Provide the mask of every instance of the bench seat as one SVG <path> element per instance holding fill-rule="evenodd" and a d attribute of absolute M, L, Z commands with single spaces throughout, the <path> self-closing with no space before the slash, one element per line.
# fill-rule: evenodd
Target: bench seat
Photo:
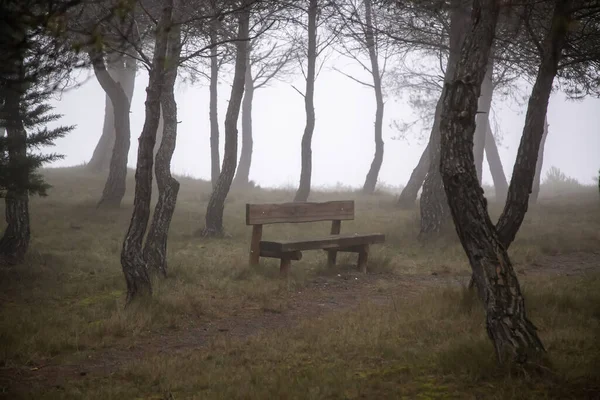
<path fill-rule="evenodd" d="M 261 251 L 276 253 L 283 253 L 307 250 L 316 250 L 320 249 L 327 250 L 331 249 L 336 250 L 370 244 L 385 243 L 385 235 L 380 233 L 368 234 L 363 234 L 351 233 L 347 234 L 331 235 L 315 238 L 295 240 L 273 241 L 260 241 L 260 247 Z"/>

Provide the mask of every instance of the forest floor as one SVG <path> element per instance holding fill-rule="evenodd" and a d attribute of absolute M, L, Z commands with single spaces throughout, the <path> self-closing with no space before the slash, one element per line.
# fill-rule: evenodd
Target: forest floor
<path fill-rule="evenodd" d="M 182 191 L 170 235 L 169 279 L 155 281 L 153 299 L 123 309 L 124 284 L 118 259 L 123 232 L 129 220 L 131 197 L 120 210 L 96 210 L 94 200 L 101 189 L 101 181 L 79 169 L 46 171 L 54 188 L 50 197 L 32 201 L 33 243 L 26 265 L 1 270 L 0 369 L 0 398 L 73 399 L 139 398 L 162 399 L 264 398 L 307 399 L 401 398 L 414 399 L 504 399 L 559 398 L 600 399 L 600 221 L 597 194 L 590 191 L 543 201 L 530 211 L 510 254 L 525 294 L 528 314 L 538 328 L 548 353 L 526 368 L 508 371 L 498 366 L 485 331 L 483 311 L 475 294 L 465 288 L 470 273 L 463 251 L 452 234 L 425 245 L 415 239 L 417 227 L 416 211 L 396 210 L 393 195 L 383 194 L 367 197 L 351 192 L 315 192 L 315 200 L 355 198 L 357 220 L 342 226 L 342 231 L 384 232 L 387 243 L 373 247 L 368 275 L 356 272 L 354 257 L 341 257 L 339 267 L 326 269 L 322 252 L 306 252 L 302 261 L 293 262 L 290 280 L 280 281 L 276 260 L 261 261 L 261 267 L 250 269 L 246 264 L 249 235 L 243 216 L 244 202 L 287 201 L 289 191 L 232 192 L 226 210 L 227 239 L 200 239 L 193 234 L 202 226 L 202 217 L 210 189 L 206 183 L 182 178 Z M 265 237 L 290 237 L 328 231 L 326 223 L 265 227 Z"/>

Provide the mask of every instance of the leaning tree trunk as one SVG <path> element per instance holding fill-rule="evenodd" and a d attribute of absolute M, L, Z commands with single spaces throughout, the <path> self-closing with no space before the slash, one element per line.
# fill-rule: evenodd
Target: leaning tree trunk
<path fill-rule="evenodd" d="M 568 10 L 569 0 L 556 0 L 550 32 L 544 41 L 538 73 L 529 100 L 522 137 L 520 142 L 508 192 L 507 201 L 497 224 L 497 228 L 503 244 L 507 249 L 515 238 L 528 209 L 529 195 L 532 189 L 538 155 L 543 136 L 548 104 L 554 79 L 556 75 L 562 51 L 565 45 L 570 14 Z"/>
<path fill-rule="evenodd" d="M 540 189 L 542 168 L 543 166 L 544 150 L 548 132 L 548 127 L 547 116 L 544 122 L 544 128 L 543 135 L 541 140 L 536 164 L 535 175 L 531 196 L 530 201 L 531 204 L 536 204 L 538 200 Z"/>
<path fill-rule="evenodd" d="M 487 333 L 494 344 L 498 361 L 503 362 L 509 357 L 518 362 L 525 362 L 530 352 L 544 350 L 535 328 L 527 317 L 523 298 L 516 275 L 506 251 L 500 240 L 487 212 L 487 204 L 477 177 L 473 155 L 473 140 L 479 92 L 484 75 L 499 13 L 499 3 L 495 0 L 473 1 L 473 25 L 467 35 L 457 70 L 451 82 L 446 84 L 447 90 L 444 99 L 441 126 L 441 171 L 450 208 L 459 238 L 472 266 L 480 296 L 485 304 Z"/>
<path fill-rule="evenodd" d="M 0 263 L 9 265 L 22 263 L 29 247 L 30 239 L 30 223 L 28 203 L 28 193 L 26 189 L 29 178 L 28 169 L 23 167 L 26 163 L 27 153 L 27 133 L 24 126 L 21 103 L 24 95 L 21 82 L 7 85 L 3 90 L 4 94 L 4 105 L 3 110 L 6 116 L 5 122 L 8 159 L 8 166 L 13 173 L 10 178 L 13 188 L 8 190 L 5 196 L 5 218 L 7 225 L 0 241 Z M 19 74 L 23 78 L 17 80 L 22 82 L 25 75 Z"/>
<path fill-rule="evenodd" d="M 102 134 L 87 165 L 88 169 L 93 172 L 109 171 L 111 159 L 115 141 L 114 112 L 112 103 L 108 94 L 105 94 L 105 108 Z M 119 67 L 115 67 L 115 62 L 122 62 L 122 59 L 108 62 L 107 69 L 112 78 L 123 87 L 129 102 L 131 105 L 135 84 L 135 79 L 137 70 L 135 58 L 130 57 L 125 57 L 125 68 Z"/>
<path fill-rule="evenodd" d="M 214 190 L 220 174 L 220 160 L 219 137 L 218 104 L 218 82 L 219 70 L 218 49 L 216 45 L 210 48 L 210 81 L 209 92 L 210 96 L 209 107 L 210 131 L 211 166 L 211 183 Z M 215 21 L 211 23 L 210 34 L 210 39 L 213 44 L 217 42 L 217 33 L 219 26 L 219 22 Z"/>
<path fill-rule="evenodd" d="M 130 146 L 130 103 L 127 95 L 123 87 L 111 77 L 104 62 L 102 54 L 90 54 L 95 74 L 101 86 L 110 98 L 113 105 L 114 117 L 115 139 L 110 165 L 109 174 L 100 200 L 97 206 L 115 207 L 119 207 L 126 191 L 127 166 L 128 153 Z"/>
<path fill-rule="evenodd" d="M 235 69 L 231 94 L 225 120 L 225 146 L 223 166 L 208 203 L 206 215 L 206 224 L 201 236 L 219 236 L 223 234 L 223 217 L 225 200 L 228 194 L 235 174 L 237 159 L 237 143 L 238 137 L 237 124 L 244 90 L 248 44 L 246 40 L 249 36 L 249 23 L 250 15 L 249 10 L 245 9 L 241 12 L 239 19 L 238 38 L 236 45 L 236 54 Z"/>
<path fill-rule="evenodd" d="M 378 55 L 375 44 L 372 20 L 372 7 L 371 0 L 364 0 L 365 12 L 365 41 L 368 49 L 371 66 L 371 71 L 373 79 L 373 86 L 375 93 L 376 104 L 375 127 L 374 137 L 375 139 L 375 154 L 369 171 L 366 177 L 363 187 L 363 193 L 372 194 L 375 190 L 384 155 L 384 142 L 382 137 L 384 105 L 380 70 L 378 60 Z"/>
<path fill-rule="evenodd" d="M 306 123 L 301 143 L 301 172 L 299 186 L 294 199 L 295 202 L 303 202 L 307 201 L 310 194 L 311 187 L 312 167 L 312 151 L 311 147 L 315 124 L 314 92 L 316 68 L 317 48 L 317 28 L 318 0 L 310 0 L 308 11 L 308 37 L 307 60 L 306 87 L 306 91 L 304 97 L 305 101 Z"/>
<path fill-rule="evenodd" d="M 489 120 L 489 117 L 486 122 L 487 129 L 486 129 L 485 152 L 495 188 L 495 201 L 501 204 L 505 202 L 508 189 L 508 185 L 506 177 L 504 173 L 502 163 L 499 154 L 495 139 L 492 132 Z"/>
<path fill-rule="evenodd" d="M 405 209 L 413 208 L 415 205 L 419 190 L 423 184 L 429 167 L 429 159 L 430 153 L 428 144 L 424 150 L 419 160 L 418 164 L 413 171 L 406 185 L 401 192 L 397 202 L 398 206 Z M 437 129 L 439 118 L 439 113 L 438 111 L 440 107 L 436 107 L 436 113 L 434 119 L 434 129 Z"/>
<path fill-rule="evenodd" d="M 154 53 L 151 67 L 149 73 L 149 81 L 146 91 L 147 95 L 145 105 L 145 121 L 139 141 L 137 164 L 135 179 L 136 184 L 135 188 L 133 212 L 129 227 L 124 241 L 121 256 L 121 262 L 127 285 L 127 304 L 141 294 L 152 294 L 151 283 L 145 261 L 143 257 L 143 241 L 150 215 L 150 207 L 152 192 L 152 177 L 153 157 L 160 110 L 160 103 L 164 80 L 165 63 L 169 30 L 172 22 L 173 0 L 162 0 L 163 10 L 157 28 Z"/>
<path fill-rule="evenodd" d="M 432 130 L 429 144 L 430 158 L 430 163 L 427 175 L 424 182 L 420 203 L 421 224 L 419 238 L 424 240 L 433 234 L 439 233 L 449 217 L 449 209 L 439 168 L 440 164 L 440 128 Z M 469 15 L 464 0 L 452 0 L 450 35 L 450 50 L 444 79 L 446 83 L 453 76 L 459 59 L 462 45 L 469 23 Z M 446 95 L 446 85 L 444 85 L 439 102 L 443 100 Z"/>
<path fill-rule="evenodd" d="M 492 54 L 488 63 L 485 76 L 482 83 L 481 92 L 478 102 L 478 112 L 476 116 L 476 127 L 474 139 L 474 157 L 477 174 L 480 184 L 482 183 L 484 152 L 486 138 L 486 134 L 493 95 L 493 83 L 492 79 L 493 75 L 493 68 L 494 62 Z"/>
<path fill-rule="evenodd" d="M 156 157 L 155 171 L 159 195 L 153 216 L 152 222 L 147 236 L 143 254 L 148 270 L 160 273 L 163 277 L 167 277 L 167 242 L 170 225 L 175 208 L 180 184 L 171 174 L 171 161 L 176 146 L 177 128 L 177 104 L 175 99 L 174 88 L 177 75 L 177 67 L 179 63 L 181 45 L 180 28 L 177 24 L 169 31 L 169 43 L 167 53 L 167 58 L 175 63 L 166 73 L 161 99 L 161 114 L 164 120 L 163 130 L 159 148 Z"/>
<path fill-rule="evenodd" d="M 250 58 L 247 58 L 245 81 L 245 87 L 242 105 L 242 119 L 241 123 L 242 127 L 242 145 L 240 159 L 234 180 L 234 185 L 240 187 L 247 187 L 249 183 L 249 174 L 252 160 L 253 144 L 252 121 L 252 105 L 254 93 L 254 82 L 251 69 Z"/>

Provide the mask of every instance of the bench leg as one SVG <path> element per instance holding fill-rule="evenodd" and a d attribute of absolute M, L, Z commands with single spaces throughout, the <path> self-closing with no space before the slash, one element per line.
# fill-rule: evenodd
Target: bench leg
<path fill-rule="evenodd" d="M 291 264 L 291 259 L 287 258 L 281 258 L 280 265 L 280 277 L 284 277 L 287 278 Z"/>
<path fill-rule="evenodd" d="M 331 267 L 336 265 L 337 255 L 337 251 L 335 251 L 331 250 L 333 251 L 328 251 L 328 266 Z"/>
<path fill-rule="evenodd" d="M 358 253 L 358 266 L 359 270 L 363 273 L 367 273 L 367 267 L 369 251 L 369 245 L 366 245 L 362 247 L 362 248 Z"/>

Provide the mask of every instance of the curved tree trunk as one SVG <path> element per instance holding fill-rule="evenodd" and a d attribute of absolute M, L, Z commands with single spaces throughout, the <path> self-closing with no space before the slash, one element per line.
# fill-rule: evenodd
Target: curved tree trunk
<path fill-rule="evenodd" d="M 105 110 L 102 134 L 95 148 L 92 156 L 86 167 L 91 171 L 96 173 L 109 170 L 112 155 L 115 141 L 114 112 L 112 103 L 108 94 L 105 94 Z M 117 66 L 114 63 L 123 63 L 123 58 L 121 57 L 117 60 L 113 60 L 108 62 L 106 67 L 111 77 L 122 86 L 127 96 L 129 102 L 131 105 L 135 84 L 135 79 L 137 70 L 135 58 L 125 57 L 125 68 Z"/>
<path fill-rule="evenodd" d="M 495 190 L 495 196 L 496 202 L 503 203 L 505 202 L 508 189 L 508 185 L 506 177 L 504 173 L 502 163 L 499 154 L 495 139 L 492 132 L 488 117 L 486 123 L 487 129 L 486 129 L 485 152 L 494 184 Z"/>
<path fill-rule="evenodd" d="M 375 130 L 374 134 L 375 142 L 375 154 L 369 171 L 366 177 L 363 187 L 363 193 L 372 194 L 375 190 L 384 155 L 384 143 L 382 135 L 382 129 L 384 110 L 384 105 L 380 70 L 378 60 L 378 55 L 375 44 L 373 27 L 372 22 L 372 7 L 371 0 L 364 0 L 365 12 L 365 41 L 368 49 L 371 66 L 371 70 L 376 101 Z"/>
<path fill-rule="evenodd" d="M 424 182 L 420 203 L 421 224 L 419 238 L 424 240 L 433 234 L 439 233 L 449 217 L 450 213 L 440 171 L 440 131 L 438 127 L 432 130 L 429 146 L 430 156 L 430 163 L 427 175 Z M 453 76 L 460 57 L 461 48 L 469 23 L 469 14 L 464 0 L 452 0 L 450 35 L 450 50 L 444 79 L 447 83 Z M 444 85 L 438 104 L 445 98 L 447 85 Z"/>
<path fill-rule="evenodd" d="M 92 61 L 95 73 L 99 83 L 110 98 L 113 105 L 114 115 L 115 141 L 110 164 L 109 174 L 100 200 L 97 206 L 119 207 L 126 191 L 127 164 L 128 154 L 130 146 L 130 104 L 126 93 L 123 87 L 111 77 L 106 68 L 102 54 L 90 54 Z"/>
<path fill-rule="evenodd" d="M 246 66 L 245 85 L 244 95 L 242 103 L 242 145 L 240 159 L 234 180 L 234 185 L 240 187 L 247 187 L 249 183 L 249 174 L 252 160 L 253 144 L 252 121 L 252 105 L 255 88 L 251 69 L 250 58 L 248 57 Z"/>
<path fill-rule="evenodd" d="M 423 184 L 429 167 L 430 148 L 428 143 L 421 156 L 417 165 L 413 171 L 406 185 L 401 192 L 397 202 L 398 206 L 405 209 L 413 208 L 415 205 L 419 190 Z M 439 123 L 439 105 L 436 109 L 436 113 L 434 119 L 434 130 Z"/>
<path fill-rule="evenodd" d="M 157 28 L 154 53 L 149 76 L 145 106 L 145 121 L 139 141 L 137 164 L 135 179 L 136 184 L 135 189 L 133 212 L 129 227 L 125 237 L 121 254 L 121 262 L 127 285 L 127 305 L 141 294 L 152 294 L 151 283 L 145 261 L 143 257 L 143 239 L 145 235 L 150 214 L 150 207 L 152 192 L 152 177 L 153 157 L 160 110 L 160 103 L 164 78 L 164 73 L 169 29 L 172 21 L 173 0 L 162 0 L 163 9 Z"/>
<path fill-rule="evenodd" d="M 294 199 L 295 202 L 303 202 L 307 201 L 310 194 L 311 187 L 312 167 L 312 151 L 311 147 L 315 124 L 314 91 L 316 70 L 317 46 L 317 28 L 318 0 L 310 0 L 308 11 L 308 37 L 307 60 L 306 87 L 306 91 L 304 96 L 305 102 L 306 124 L 301 143 L 301 172 L 299 186 Z"/>
<path fill-rule="evenodd" d="M 481 93 L 478 102 L 478 112 L 476 116 L 476 127 L 474 139 L 474 157 L 477 174 L 480 185 L 482 182 L 484 151 L 486 138 L 486 134 L 493 95 L 493 80 L 492 82 L 494 60 L 492 54 L 488 63 L 485 76 L 481 88 Z"/>
<path fill-rule="evenodd" d="M 541 140 L 536 164 L 535 175 L 530 201 L 531 204 L 536 204 L 538 200 L 540 190 L 541 178 L 541 173 L 543 165 L 544 152 L 545 144 L 547 137 L 548 132 L 548 128 L 547 115 L 544 122 L 544 128 L 543 135 Z"/>
<path fill-rule="evenodd" d="M 497 224 L 497 228 L 503 244 L 507 249 L 513 241 L 521 225 L 528 208 L 529 196 L 532 190 L 538 155 L 543 135 L 549 99 L 563 48 L 566 42 L 567 30 L 567 22 L 570 17 L 568 8 L 569 0 L 556 0 L 552 23 L 549 34 L 544 41 L 542 55 L 537 77 L 532 90 L 528 105 L 522 137 L 520 142 L 508 192 L 507 201 Z"/>
<path fill-rule="evenodd" d="M 225 121 L 225 147 L 223 167 L 209 200 L 206 215 L 206 225 L 201 236 L 219 236 L 223 234 L 223 220 L 224 204 L 232 183 L 236 169 L 237 157 L 237 141 L 238 137 L 237 124 L 244 92 L 248 45 L 250 13 L 247 8 L 240 12 L 238 32 L 238 40 L 236 44 L 236 55 L 235 70 L 231 94 Z"/>
<path fill-rule="evenodd" d="M 209 108 L 210 130 L 211 167 L 211 183 L 214 190 L 220 174 L 220 160 L 219 137 L 218 104 L 218 81 L 219 71 L 218 48 L 215 46 L 210 49 L 210 84 L 209 89 L 210 95 Z M 219 21 L 214 21 L 211 26 L 210 35 L 211 43 L 217 43 L 217 32 L 219 25 Z"/>
<path fill-rule="evenodd" d="M 444 101 L 441 125 L 441 171 L 449 204 L 459 238 L 468 257 L 474 273 L 480 297 L 485 303 L 487 333 L 494 344 L 498 360 L 503 363 L 509 357 L 518 362 L 525 362 L 529 353 L 544 350 L 535 328 L 527 317 L 519 283 L 508 256 L 487 213 L 487 204 L 477 177 L 473 155 L 473 140 L 478 97 L 499 13 L 499 3 L 495 0 L 482 0 L 473 2 L 474 26 L 469 30 L 456 73 L 452 81 L 446 85 L 448 89 Z"/>
<path fill-rule="evenodd" d="M 177 76 L 177 68 L 179 61 L 181 47 L 180 26 L 175 25 L 169 33 L 169 43 L 167 53 L 167 59 L 174 61 L 175 65 L 166 72 L 164 85 L 161 98 L 161 115 L 164 120 L 163 130 L 159 148 L 156 156 L 155 171 L 159 195 L 144 248 L 144 256 L 148 270 L 160 273 L 163 277 L 167 277 L 167 242 L 170 225 L 175 209 L 180 184 L 171 174 L 171 161 L 176 146 L 177 128 L 177 105 L 174 92 L 174 87 Z"/>

